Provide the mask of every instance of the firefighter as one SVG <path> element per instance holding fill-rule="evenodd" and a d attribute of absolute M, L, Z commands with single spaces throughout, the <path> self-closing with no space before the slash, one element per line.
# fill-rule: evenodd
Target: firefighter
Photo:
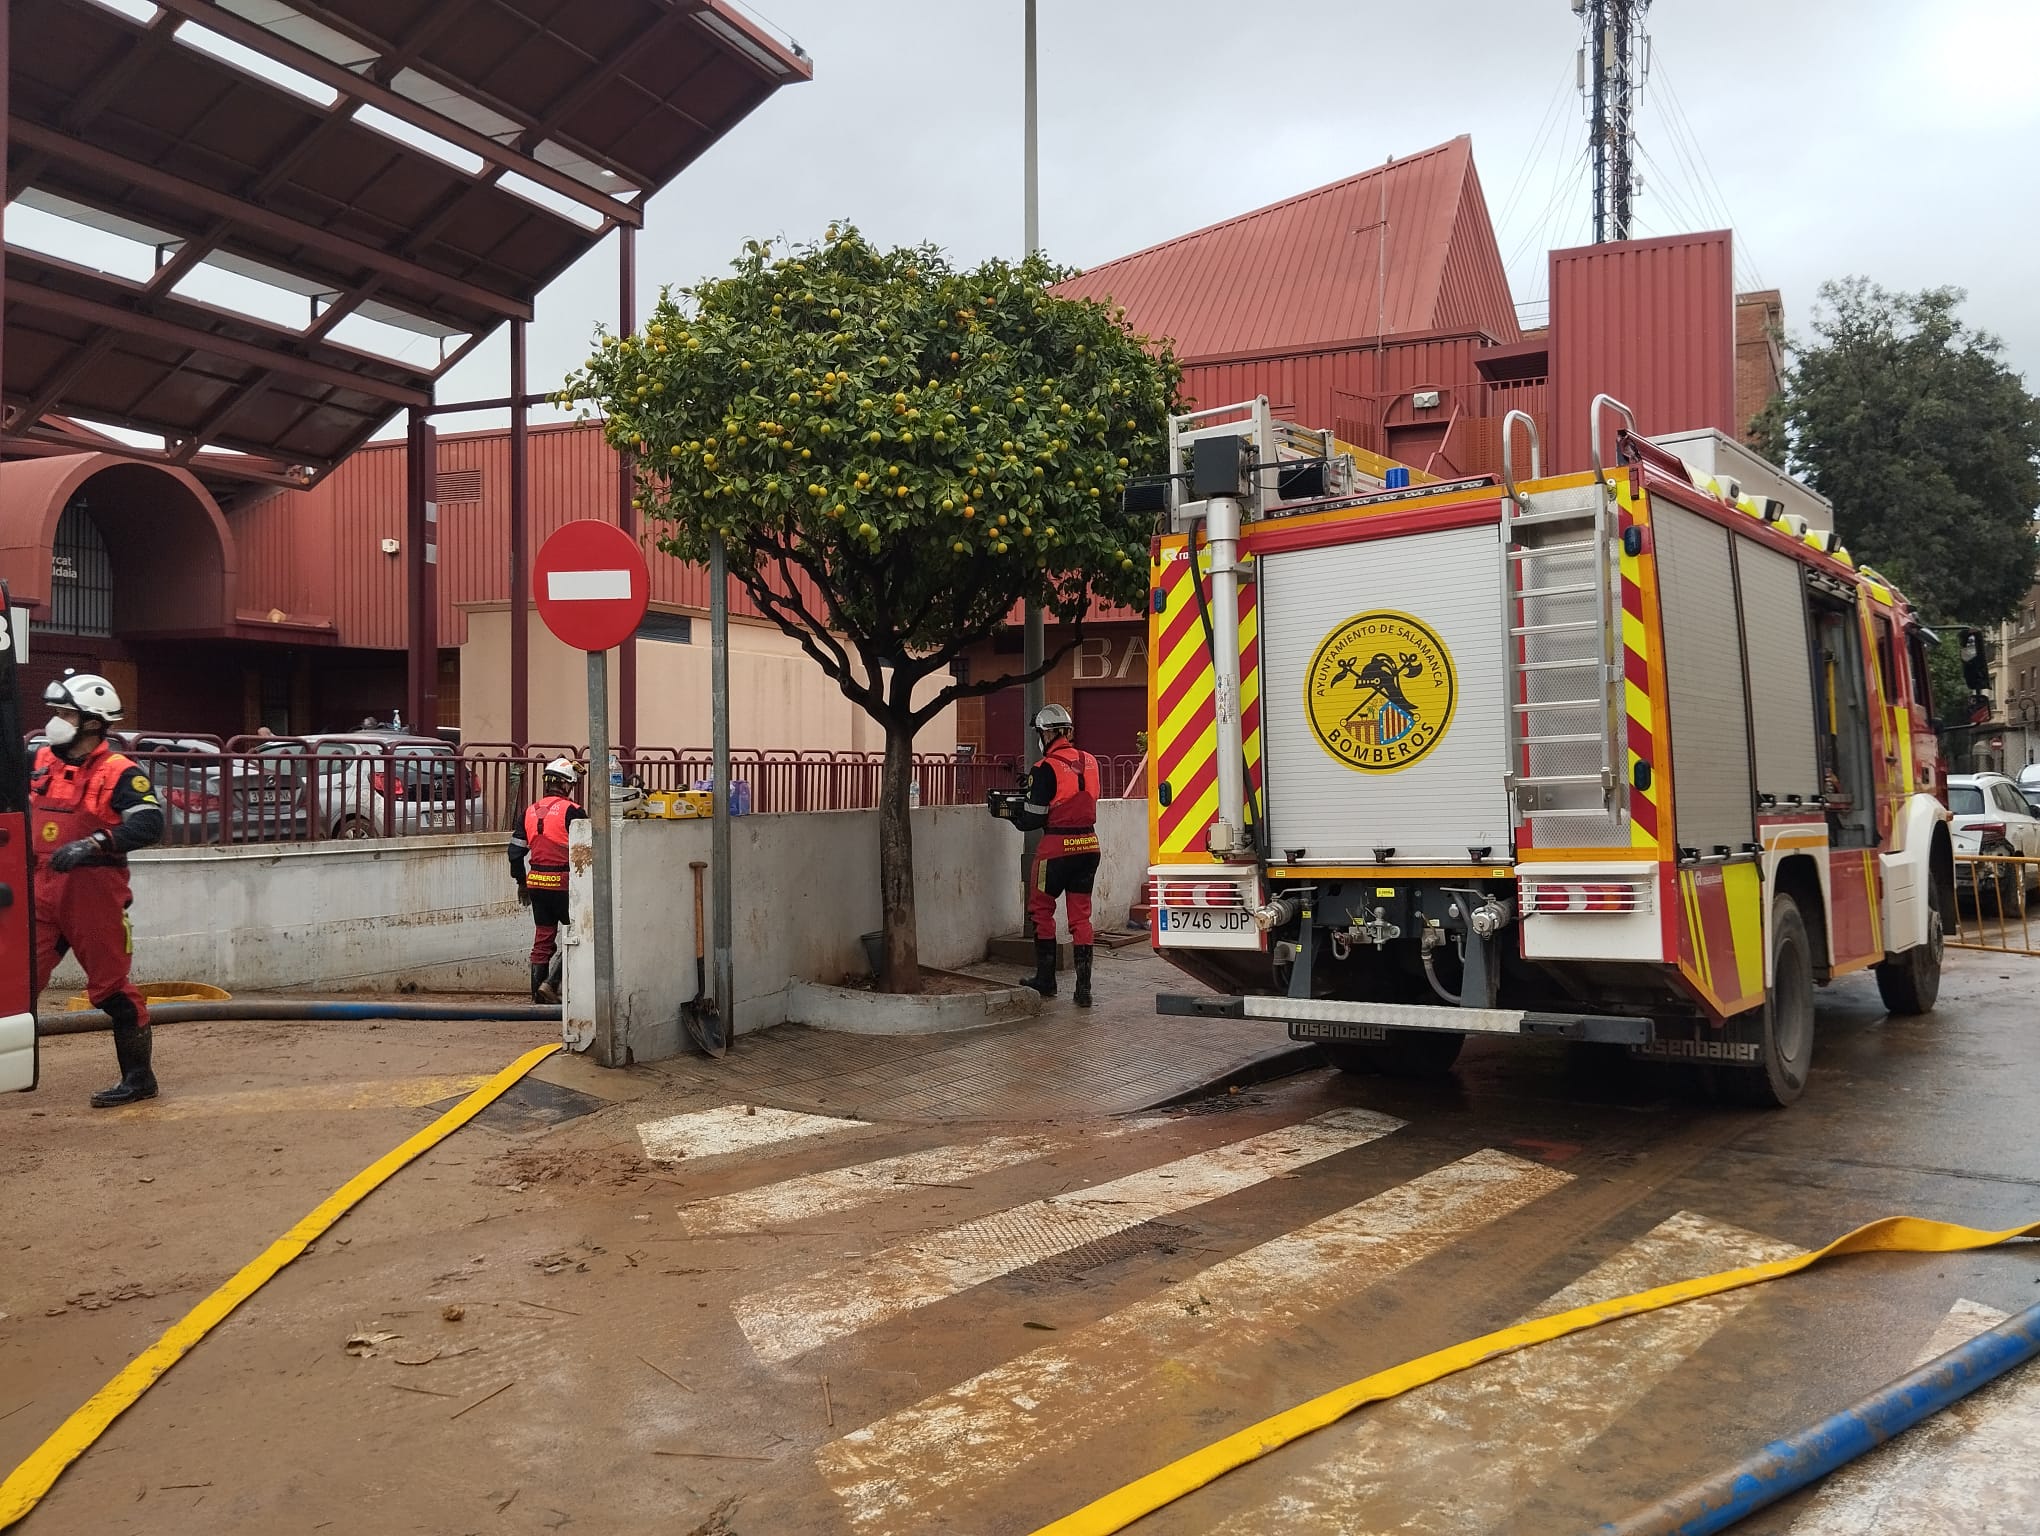
<path fill-rule="evenodd" d="M 1044 743 L 1043 755 L 1030 774 L 1026 805 L 1016 821 L 1024 830 L 1046 828 L 1037 847 L 1027 902 L 1035 941 L 1036 974 L 1021 983 L 1048 997 L 1056 996 L 1056 898 L 1064 898 L 1074 949 L 1076 982 L 1073 1000 L 1079 1008 L 1090 1008 L 1094 934 L 1091 918 L 1092 897 L 1101 856 L 1095 821 L 1101 778 L 1096 758 L 1074 745 L 1074 721 L 1065 707 L 1050 703 L 1037 714 L 1034 727 Z"/>
<path fill-rule="evenodd" d="M 41 992 L 66 950 L 75 954 L 86 975 L 89 1000 L 111 1018 L 121 1082 L 91 1095 L 93 1107 L 115 1107 L 154 1098 L 159 1088 L 150 1063 L 152 1038 L 145 999 L 131 981 L 132 939 L 127 854 L 160 841 L 166 823 L 149 777 L 132 760 L 108 747 L 108 727 L 124 717 L 118 693 L 104 677 L 68 671 L 43 694 L 53 714 L 44 730 L 49 744 L 38 751 L 30 777 L 30 821 L 35 859 L 35 989 Z"/>
<path fill-rule="evenodd" d="M 526 809 L 521 828 L 513 835 L 507 850 L 512 874 L 519 887 L 519 901 L 531 907 L 535 928 L 535 941 L 529 957 L 531 996 L 534 1003 L 558 1002 L 559 995 L 550 975 L 556 950 L 558 925 L 568 921 L 568 829 L 574 821 L 587 819 L 585 809 L 571 798 L 577 776 L 573 763 L 564 757 L 548 762 L 542 772 L 542 797 Z"/>

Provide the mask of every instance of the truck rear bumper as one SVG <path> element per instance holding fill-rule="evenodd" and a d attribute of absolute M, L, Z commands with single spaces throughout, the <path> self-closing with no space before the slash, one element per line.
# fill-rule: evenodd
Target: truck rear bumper
<path fill-rule="evenodd" d="M 1260 1019 L 1287 1023 L 1290 1038 L 1301 1041 L 1335 1041 L 1379 1039 L 1390 1029 L 1561 1038 L 1613 1044 L 1650 1045 L 1654 1035 L 1648 1018 L 1507 1009 L 1479 1009 L 1444 1006 L 1260 996 L 1193 996 L 1161 993 L 1156 1000 L 1157 1014 L 1188 1017 Z"/>

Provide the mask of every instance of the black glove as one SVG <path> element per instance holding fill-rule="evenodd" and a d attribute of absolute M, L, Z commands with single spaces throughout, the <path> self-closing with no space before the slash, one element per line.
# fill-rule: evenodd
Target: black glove
<path fill-rule="evenodd" d="M 517 887 L 518 891 L 517 900 L 520 907 L 529 907 L 532 902 L 532 896 L 524 882 L 520 880 Z"/>
<path fill-rule="evenodd" d="M 64 844 L 51 855 L 50 864 L 54 872 L 61 874 L 68 873 L 88 864 L 99 861 L 102 854 L 102 845 L 96 836 L 77 840 Z"/>

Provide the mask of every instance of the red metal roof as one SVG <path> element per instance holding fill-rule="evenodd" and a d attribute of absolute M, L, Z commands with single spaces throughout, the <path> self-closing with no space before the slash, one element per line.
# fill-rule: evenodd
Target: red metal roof
<path fill-rule="evenodd" d="M 1173 341 L 1178 357 L 1195 362 L 1430 331 L 1470 329 L 1512 344 L 1519 336 L 1513 303 L 1473 160 L 1469 136 L 1448 143 L 1088 270 L 1060 286 L 1062 293 L 1110 300 L 1125 307 L 1136 330 Z"/>

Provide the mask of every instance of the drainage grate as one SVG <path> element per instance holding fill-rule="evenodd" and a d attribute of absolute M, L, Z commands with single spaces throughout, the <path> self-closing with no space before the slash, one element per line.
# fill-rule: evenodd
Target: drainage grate
<path fill-rule="evenodd" d="M 1081 1278 L 1109 1264 L 1154 1253 L 1173 1253 L 1195 1236 L 1193 1229 L 1156 1222 L 1148 1222 L 1098 1239 L 1013 1272 L 1012 1278 L 1037 1283 L 1066 1283 Z"/>

